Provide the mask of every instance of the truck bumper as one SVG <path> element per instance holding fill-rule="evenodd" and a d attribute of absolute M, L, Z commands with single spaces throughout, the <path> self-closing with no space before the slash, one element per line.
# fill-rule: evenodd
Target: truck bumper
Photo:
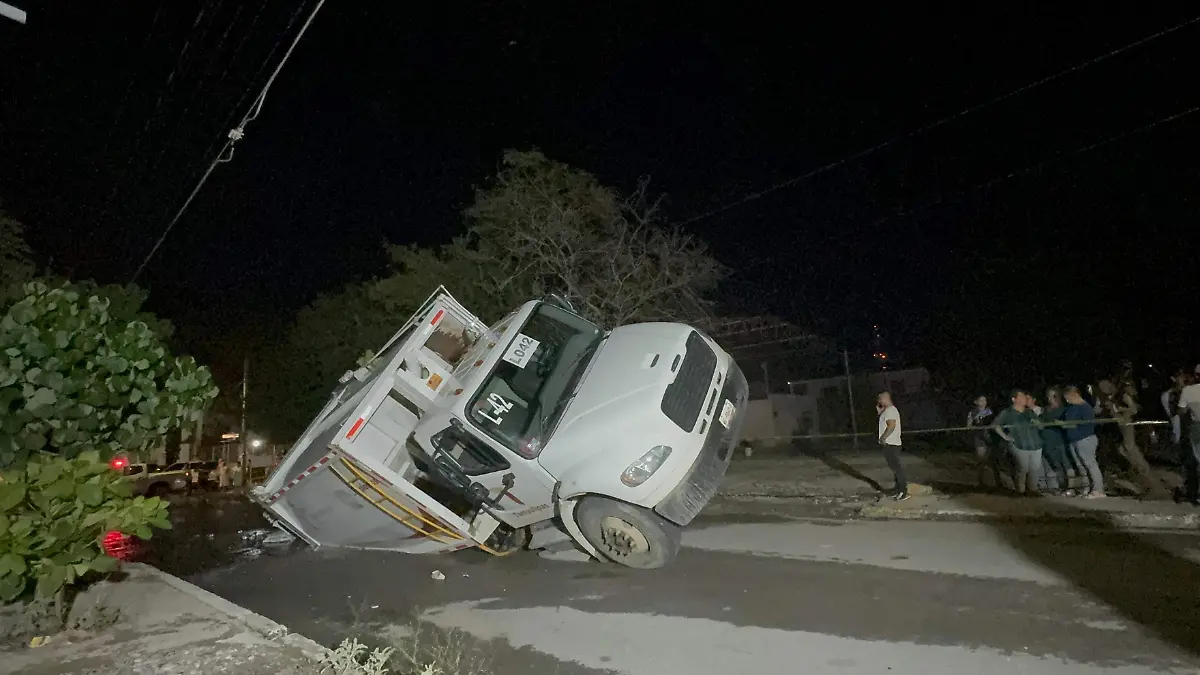
<path fill-rule="evenodd" d="M 736 412 L 727 429 L 714 418 L 705 438 L 701 451 L 681 483 L 655 507 L 655 511 L 665 519 L 679 526 L 687 526 L 715 495 L 731 461 L 745 419 L 748 400 L 748 386 L 744 375 L 735 363 L 731 362 L 717 406 L 727 399 L 736 406 Z"/>

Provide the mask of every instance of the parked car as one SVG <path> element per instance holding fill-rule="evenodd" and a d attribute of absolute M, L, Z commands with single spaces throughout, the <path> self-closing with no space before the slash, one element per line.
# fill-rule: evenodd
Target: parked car
<path fill-rule="evenodd" d="M 192 472 L 200 472 L 199 486 L 204 489 L 210 489 L 216 487 L 218 483 L 218 478 L 216 472 L 218 463 L 214 461 L 189 461 L 187 462 L 178 462 L 167 467 L 168 472 L 182 473 L 186 477 L 189 484 L 194 485 L 192 482 Z"/>
<path fill-rule="evenodd" d="M 156 496 L 164 496 L 171 492 L 182 491 L 186 489 L 185 474 L 177 472 L 168 472 L 161 469 L 158 465 L 149 463 L 131 463 L 123 458 L 115 458 L 111 463 L 112 467 L 133 480 L 135 494 L 151 497 Z"/>

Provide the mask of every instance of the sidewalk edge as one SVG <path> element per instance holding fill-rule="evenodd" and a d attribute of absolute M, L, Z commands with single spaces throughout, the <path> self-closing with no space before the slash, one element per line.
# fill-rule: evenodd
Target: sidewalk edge
<path fill-rule="evenodd" d="M 1100 525 L 1126 529 L 1160 529 L 1186 531 L 1200 530 L 1200 514 L 1177 514 L 1131 513 L 1115 511 L 1037 512 L 984 512 L 960 508 L 928 508 L 912 509 L 874 504 L 864 506 L 859 513 L 861 518 L 876 520 L 913 520 L 971 522 L 1073 522 Z"/>
<path fill-rule="evenodd" d="M 238 622 L 243 624 L 272 641 L 295 648 L 312 661 L 319 662 L 330 652 L 327 648 L 301 634 L 292 632 L 285 626 L 214 594 L 180 578 L 143 563 L 122 563 L 122 569 L 157 578 L 177 590 Z"/>

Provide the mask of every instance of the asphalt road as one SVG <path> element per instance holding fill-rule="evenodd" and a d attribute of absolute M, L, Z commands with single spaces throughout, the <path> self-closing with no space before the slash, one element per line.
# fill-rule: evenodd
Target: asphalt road
<path fill-rule="evenodd" d="M 497 559 L 473 551 L 441 556 L 303 550 L 280 556 L 264 555 L 194 576 L 193 582 L 329 645 L 349 635 L 385 643 L 407 634 L 418 616 L 445 631 L 420 636 L 428 641 L 456 633 L 473 661 L 486 660 L 497 674 L 617 672 L 631 675 L 768 674 L 929 674 L 1052 673 L 1058 674 L 1196 672 L 1200 662 L 1200 537 L 1168 533 L 1128 533 L 1069 527 L 920 522 L 732 522 L 708 518 L 686 533 L 684 550 L 670 568 L 645 573 L 603 564 L 547 561 L 528 553 Z"/>

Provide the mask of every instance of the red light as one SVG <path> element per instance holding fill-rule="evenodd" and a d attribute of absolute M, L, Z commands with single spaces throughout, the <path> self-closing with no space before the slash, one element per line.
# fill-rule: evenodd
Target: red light
<path fill-rule="evenodd" d="M 134 543 L 132 537 L 118 531 L 109 531 L 103 537 L 101 541 L 102 549 L 106 555 L 123 560 L 127 560 L 131 558 L 134 551 Z"/>
<path fill-rule="evenodd" d="M 114 469 L 121 469 L 128 465 L 128 461 L 123 458 L 115 458 L 110 461 L 110 466 Z"/>

